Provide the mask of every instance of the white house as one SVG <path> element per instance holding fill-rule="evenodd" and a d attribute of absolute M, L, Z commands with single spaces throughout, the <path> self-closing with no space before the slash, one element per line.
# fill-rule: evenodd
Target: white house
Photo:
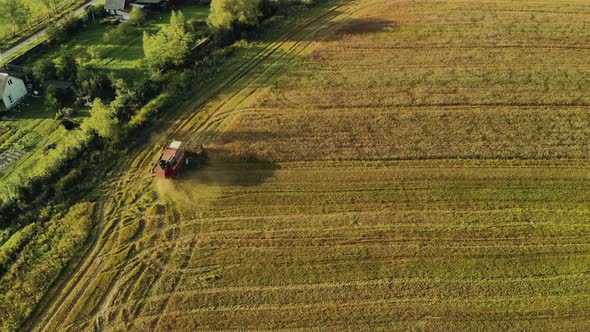
<path fill-rule="evenodd" d="M 19 100 L 26 96 L 27 92 L 26 87 L 23 80 L 19 78 L 11 76 L 6 73 L 0 73 L 0 94 L 1 98 L 0 106 L 0 110 L 8 110 L 15 106 Z"/>

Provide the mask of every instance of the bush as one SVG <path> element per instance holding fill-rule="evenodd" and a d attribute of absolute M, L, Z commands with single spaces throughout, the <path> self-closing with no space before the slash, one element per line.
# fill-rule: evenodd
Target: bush
<path fill-rule="evenodd" d="M 74 81 L 77 75 L 78 65 L 74 56 L 71 52 L 62 52 L 62 55 L 56 59 L 56 68 L 57 78 L 61 80 L 68 81 Z"/>
<path fill-rule="evenodd" d="M 258 24 L 258 18 L 260 14 L 260 0 L 211 0 L 211 12 L 207 21 L 210 26 L 217 32 L 235 30 L 236 25 L 254 26 Z"/>
<path fill-rule="evenodd" d="M 104 49 L 100 46 L 95 45 L 93 46 L 89 46 L 87 49 L 87 51 L 91 58 L 94 59 L 100 60 L 101 59 L 104 57 Z"/>
<path fill-rule="evenodd" d="M 49 26 L 46 31 L 47 41 L 51 44 L 57 44 L 62 43 L 67 40 L 68 37 L 82 30 L 85 25 L 82 19 L 72 16 L 67 16 L 61 23 L 57 23 Z"/>
<path fill-rule="evenodd" d="M 9 238 L 7 242 L 0 246 L 0 272 L 6 270 L 8 266 L 10 261 L 14 259 L 16 255 L 21 249 L 29 240 L 34 234 L 35 230 L 35 224 L 30 224 L 15 233 Z"/>
<path fill-rule="evenodd" d="M 313 6 L 317 4 L 317 0 L 300 0 L 302 4 L 307 6 L 309 7 Z"/>
<path fill-rule="evenodd" d="M 103 4 L 99 4 L 90 8 L 90 12 L 91 16 L 93 14 L 95 19 L 99 19 L 108 16 L 108 12 L 105 9 Z"/>
<path fill-rule="evenodd" d="M 142 9 L 144 8 L 137 7 L 133 7 L 130 14 L 130 23 L 136 26 L 142 26 L 146 23 L 147 19 L 146 12 Z"/>
<path fill-rule="evenodd" d="M 148 123 L 152 119 L 154 115 L 167 106 L 174 100 L 169 93 L 165 92 L 154 99 L 148 103 L 135 114 L 128 123 L 128 127 L 133 130 L 134 129 L 140 128 Z"/>
<path fill-rule="evenodd" d="M 287 4 L 283 3 L 286 1 L 261 1 L 259 7 L 261 16 L 265 18 L 267 18 L 273 16 L 278 10 L 287 5 Z"/>
<path fill-rule="evenodd" d="M 100 99 L 96 99 L 93 103 L 93 107 L 91 113 L 91 117 L 86 120 L 83 124 L 84 131 L 96 133 L 100 137 L 104 139 L 114 139 L 117 133 L 117 128 L 118 120 L 114 117 L 113 110 L 108 106 L 103 103 Z"/>
<path fill-rule="evenodd" d="M 66 38 L 66 32 L 62 25 L 57 24 L 53 24 L 48 27 L 46 31 L 46 35 L 48 43 L 53 44 L 58 44 L 64 42 Z"/>
<path fill-rule="evenodd" d="M 58 111 L 56 115 L 56 119 L 68 119 L 75 115 L 75 111 L 71 108 L 65 107 L 66 108 L 62 108 Z"/>
<path fill-rule="evenodd" d="M 123 42 L 126 36 L 130 33 L 133 28 L 133 27 L 129 22 L 125 22 L 120 24 L 115 28 L 110 29 L 104 36 L 104 39 L 106 43 L 115 44 Z"/>
<path fill-rule="evenodd" d="M 0 228 L 5 228 L 10 225 L 18 218 L 20 210 L 14 200 L 10 200 L 6 202 L 0 199 Z"/>
<path fill-rule="evenodd" d="M 80 31 L 85 27 L 85 23 L 84 22 L 81 18 L 73 16 L 70 15 L 65 18 L 64 19 L 61 24 L 63 28 L 68 34 L 72 34 L 76 33 Z"/>
<path fill-rule="evenodd" d="M 155 36 L 151 36 L 146 32 L 144 32 L 143 41 L 143 45 L 145 56 L 145 61 L 149 68 L 155 71 L 171 66 L 181 66 L 185 61 L 190 51 L 191 45 L 193 41 L 192 37 L 187 28 L 185 22 L 184 17 L 181 12 L 172 12 L 170 24 L 161 29 Z"/>
<path fill-rule="evenodd" d="M 48 59 L 42 58 L 35 63 L 32 69 L 33 75 L 38 82 L 43 82 L 49 80 L 54 80 L 56 77 L 56 67 L 54 62 Z"/>
<path fill-rule="evenodd" d="M 95 71 L 82 67 L 81 66 L 77 73 L 76 82 L 76 96 L 80 99 L 82 99 L 88 95 L 92 100 L 96 97 L 112 97 L 112 89 L 110 80 L 104 72 L 100 71 Z"/>
<path fill-rule="evenodd" d="M 190 18 L 186 23 L 186 25 L 189 30 L 194 32 L 199 30 L 199 29 L 207 27 L 207 23 L 206 20 L 194 18 Z"/>
<path fill-rule="evenodd" d="M 76 195 L 68 195 L 68 193 L 75 194 L 76 186 L 80 181 L 82 177 L 82 171 L 78 168 L 74 168 L 67 174 L 57 181 L 55 188 L 56 194 L 56 198 L 60 200 L 64 200 L 71 199 L 71 197 Z"/>
<path fill-rule="evenodd" d="M 184 98 L 185 94 L 191 89 L 192 85 L 191 83 L 195 80 L 195 71 L 188 69 L 184 70 L 171 70 L 164 74 L 164 81 L 167 81 L 166 87 L 166 91 L 173 95 L 176 99 L 180 100 Z"/>
<path fill-rule="evenodd" d="M 57 95 L 56 89 L 51 86 L 47 89 L 47 90 L 44 103 L 46 112 L 55 113 L 56 113 L 60 110 L 62 106 L 56 95 Z"/>
<path fill-rule="evenodd" d="M 104 18 L 99 21 L 100 24 L 108 25 L 112 25 L 114 26 L 119 24 L 120 22 L 118 18 L 110 18 L 106 17 L 108 18 Z"/>

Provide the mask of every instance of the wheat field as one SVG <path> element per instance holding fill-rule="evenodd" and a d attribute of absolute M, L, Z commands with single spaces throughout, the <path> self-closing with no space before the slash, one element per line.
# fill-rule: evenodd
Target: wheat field
<path fill-rule="evenodd" d="M 357 0 L 328 2 L 294 23 L 282 36 L 271 41 L 251 44 L 226 70 L 232 73 L 212 98 L 187 104 L 187 111 L 153 139 L 159 143 L 173 137 L 191 144 L 204 143 L 210 154 L 209 165 L 174 182 L 157 182 L 142 173 L 157 158 L 158 145 L 149 145 L 125 162 L 120 175 L 106 186 L 100 203 L 96 240 L 27 326 L 35 330 L 271 330 L 394 331 L 489 331 L 588 330 L 590 302 L 590 177 L 588 156 L 590 139 L 588 41 L 590 37 L 590 3 L 585 1 Z"/>

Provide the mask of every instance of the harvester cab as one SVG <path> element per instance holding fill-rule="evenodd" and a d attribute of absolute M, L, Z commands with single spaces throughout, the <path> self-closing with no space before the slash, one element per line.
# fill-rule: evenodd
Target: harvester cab
<path fill-rule="evenodd" d="M 155 166 L 153 167 L 152 172 L 156 177 L 164 179 L 169 179 L 175 177 L 182 171 L 184 167 L 188 165 L 189 161 L 185 151 L 182 146 L 182 142 L 174 141 L 169 145 L 164 148 L 163 152 Z"/>

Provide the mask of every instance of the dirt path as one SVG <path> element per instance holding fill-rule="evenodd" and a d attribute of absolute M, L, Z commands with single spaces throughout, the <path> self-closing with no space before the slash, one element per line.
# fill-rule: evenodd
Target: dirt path
<path fill-rule="evenodd" d="M 161 271 L 167 261 L 150 264 L 150 257 L 141 254 L 133 257 L 135 243 L 130 245 L 124 259 L 116 266 L 119 270 L 118 277 L 110 281 L 107 294 L 97 293 L 102 297 L 97 300 L 89 315 L 77 316 L 73 322 L 68 322 L 67 318 L 74 309 L 86 304 L 80 303 L 83 293 L 93 292 L 91 283 L 99 274 L 106 272 L 104 264 L 106 258 L 119 252 L 115 252 L 107 245 L 116 238 L 121 226 L 121 216 L 129 211 L 143 194 L 152 184 L 142 170 L 147 168 L 155 152 L 153 146 L 147 145 L 121 164 L 121 169 L 128 169 L 106 190 L 105 199 L 93 239 L 83 257 L 53 288 L 41 305 L 41 309 L 33 313 L 22 329 L 29 331 L 47 331 L 69 329 L 77 330 L 81 326 L 87 328 L 102 329 L 107 326 L 109 317 L 106 309 L 112 306 L 111 300 L 117 298 L 118 285 L 133 284 L 133 277 L 125 276 L 123 271 L 143 271 L 147 268 Z M 270 42 L 197 99 L 182 106 L 186 111 L 179 114 L 177 118 L 170 120 L 171 126 L 158 137 L 162 140 L 171 135 L 189 142 L 206 142 L 216 139 L 223 119 L 238 111 L 240 104 L 281 75 L 297 56 L 313 45 L 315 40 L 360 8 L 359 2 L 352 2 L 345 5 L 334 6 L 300 22 L 274 42 Z M 170 249 L 157 248 L 169 257 L 178 249 L 174 247 Z M 167 210 L 179 221 L 173 206 L 168 206 Z M 182 277 L 181 273 L 175 278 L 174 291 Z M 363 8 L 369 6 L 372 1 L 360 2 Z M 116 300 L 120 304 L 125 302 L 125 296 Z M 173 230 L 171 234 L 173 240 L 177 236 Z M 166 311 L 166 301 L 161 310 Z M 145 289 L 145 294 L 149 294 L 149 289 Z M 131 316 L 137 317 L 138 311 Z M 131 314 L 123 313 L 126 317 Z M 194 246 L 196 240 L 191 242 Z"/>

